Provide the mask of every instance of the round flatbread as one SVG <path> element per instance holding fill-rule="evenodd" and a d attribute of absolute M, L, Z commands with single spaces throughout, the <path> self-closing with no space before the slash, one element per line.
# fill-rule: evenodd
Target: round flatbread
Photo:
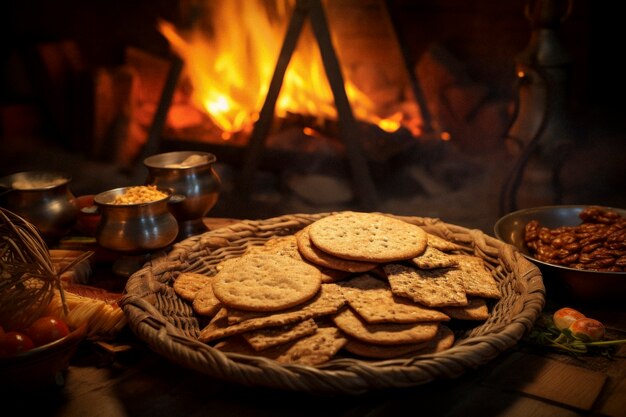
<path fill-rule="evenodd" d="M 222 308 L 222 304 L 219 299 L 215 296 L 213 292 L 212 285 L 207 285 L 207 286 L 199 290 L 193 300 L 192 305 L 194 312 L 197 314 L 208 317 L 212 317 Z"/>
<path fill-rule="evenodd" d="M 176 293 L 178 295 L 186 301 L 193 302 L 196 295 L 201 289 L 207 286 L 210 286 L 212 282 L 212 278 L 206 275 L 200 274 L 198 273 L 184 272 L 177 277 L 172 286 Z"/>
<path fill-rule="evenodd" d="M 312 243 L 321 250 L 330 254 L 341 258 L 369 262 L 388 262 L 408 259 L 419 256 L 425 251 L 427 244 L 427 234 L 421 227 L 379 213 L 347 212 L 341 212 L 318 220 L 310 225 L 309 234 Z"/>
<path fill-rule="evenodd" d="M 373 269 L 379 264 L 372 262 L 366 262 L 350 260 L 337 257 L 321 250 L 314 246 L 310 240 L 309 231 L 309 225 L 296 233 L 297 246 L 300 253 L 306 260 L 317 265 L 324 267 L 347 272 L 365 272 Z"/>
<path fill-rule="evenodd" d="M 455 338 L 454 334 L 451 329 L 441 324 L 436 335 L 432 340 L 415 344 L 395 345 L 377 345 L 369 343 L 365 343 L 354 339 L 348 339 L 344 349 L 351 353 L 364 357 L 382 359 L 401 357 L 408 355 L 412 356 L 439 352 L 448 349 L 453 345 Z"/>
<path fill-rule="evenodd" d="M 276 311 L 295 306 L 308 300 L 318 293 L 321 285 L 321 272 L 316 268 L 306 263 L 286 256 L 271 254 L 256 253 L 243 256 L 232 262 L 225 263 L 222 268 L 216 275 L 212 285 L 214 294 L 226 307 L 255 311 Z"/>

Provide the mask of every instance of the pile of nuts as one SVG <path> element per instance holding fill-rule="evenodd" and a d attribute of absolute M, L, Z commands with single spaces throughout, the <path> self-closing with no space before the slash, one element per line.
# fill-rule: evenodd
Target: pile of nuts
<path fill-rule="evenodd" d="M 533 257 L 544 262 L 578 269 L 611 272 L 626 272 L 626 218 L 621 217 L 617 212 L 595 206 L 591 206 L 584 209 L 579 216 L 584 222 L 577 226 L 565 226 L 552 229 L 543 226 L 536 220 L 531 221 L 525 225 L 525 242 Z"/>

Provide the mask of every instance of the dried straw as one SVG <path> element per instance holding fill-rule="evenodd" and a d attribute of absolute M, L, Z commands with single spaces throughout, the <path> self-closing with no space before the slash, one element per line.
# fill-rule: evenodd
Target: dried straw
<path fill-rule="evenodd" d="M 16 214 L 0 207 L 0 324 L 7 328 L 24 328 L 41 315 L 52 299 L 55 289 L 59 291 L 64 307 L 64 314 L 68 313 L 60 277 L 62 273 L 91 256 L 94 252 L 86 252 L 57 272 L 52 262 L 48 248 L 35 226 Z"/>

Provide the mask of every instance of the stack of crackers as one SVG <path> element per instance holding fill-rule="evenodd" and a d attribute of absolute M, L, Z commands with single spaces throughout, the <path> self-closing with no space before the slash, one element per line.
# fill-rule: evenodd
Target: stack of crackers
<path fill-rule="evenodd" d="M 293 235 L 272 238 L 262 246 L 254 246 L 241 256 L 223 261 L 212 276 L 194 273 L 180 273 L 172 286 L 180 297 L 192 304 L 193 310 L 207 325 L 201 329 L 199 340 L 224 351 L 267 357 L 282 363 L 320 365 L 342 352 L 350 357 L 384 359 L 438 352 L 453 346 L 455 337 L 450 325 L 454 322 L 474 322 L 489 319 L 489 300 L 499 299 L 502 295 L 495 279 L 479 257 L 465 254 L 457 244 L 428 233 L 420 227 L 381 213 L 341 212 L 319 219 Z"/>

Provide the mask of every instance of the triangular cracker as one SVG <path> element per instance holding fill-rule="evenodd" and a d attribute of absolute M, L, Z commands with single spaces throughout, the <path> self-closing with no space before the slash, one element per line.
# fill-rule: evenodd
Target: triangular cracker
<path fill-rule="evenodd" d="M 217 344 L 216 348 L 226 352 L 230 352 L 251 355 L 261 356 L 275 360 L 281 363 L 286 363 L 315 366 L 326 362 L 336 355 L 339 350 L 344 346 L 347 341 L 340 331 L 334 327 L 319 327 L 316 332 L 309 336 L 306 336 L 295 341 L 270 348 L 258 352 L 251 348 L 249 344 L 240 338 L 236 337 L 225 340 Z"/>
<path fill-rule="evenodd" d="M 363 342 L 384 345 L 391 345 L 415 343 L 423 342 L 434 338 L 439 327 L 439 323 L 391 323 L 369 324 L 360 318 L 350 307 L 343 309 L 332 318 L 339 329 L 348 335 Z"/>
<path fill-rule="evenodd" d="M 452 267 L 458 265 L 458 262 L 455 257 L 435 248 L 431 246 L 427 246 L 426 250 L 420 256 L 412 258 L 411 260 L 419 269 L 431 269 Z"/>
<path fill-rule="evenodd" d="M 352 308 L 368 323 L 380 323 L 384 322 L 403 323 L 408 323 L 434 321 L 448 321 L 449 317 L 437 310 L 418 305 L 403 297 L 394 297 L 388 284 L 367 274 L 363 274 L 345 281 L 340 284 L 344 296 Z"/>
<path fill-rule="evenodd" d="M 458 265 L 456 268 L 462 272 L 461 276 L 463 280 L 466 293 L 471 296 L 491 298 L 501 298 L 501 292 L 492 274 L 486 267 L 483 260 L 479 257 L 467 255 L 456 255 L 455 257 L 458 261 Z"/>
<path fill-rule="evenodd" d="M 470 298 L 468 306 L 454 307 L 442 307 L 441 310 L 453 319 L 464 320 L 485 320 L 489 318 L 489 311 L 485 299 L 481 298 Z"/>
<path fill-rule="evenodd" d="M 462 275 L 460 271 L 453 268 L 446 268 L 430 270 L 422 270 L 401 264 L 388 264 L 383 267 L 386 273 L 393 293 L 399 296 L 407 297 L 420 304 L 431 307 L 452 306 L 462 306 L 468 303 L 464 287 Z"/>
<path fill-rule="evenodd" d="M 244 333 L 242 335 L 254 350 L 258 351 L 289 342 L 314 333 L 317 329 L 317 325 L 313 319 L 309 319 L 298 323 L 281 326 L 272 327 Z"/>
<path fill-rule="evenodd" d="M 452 242 L 440 237 L 430 233 L 427 233 L 427 244 L 432 247 L 441 251 L 446 252 L 450 252 L 462 249 L 460 246 Z"/>

